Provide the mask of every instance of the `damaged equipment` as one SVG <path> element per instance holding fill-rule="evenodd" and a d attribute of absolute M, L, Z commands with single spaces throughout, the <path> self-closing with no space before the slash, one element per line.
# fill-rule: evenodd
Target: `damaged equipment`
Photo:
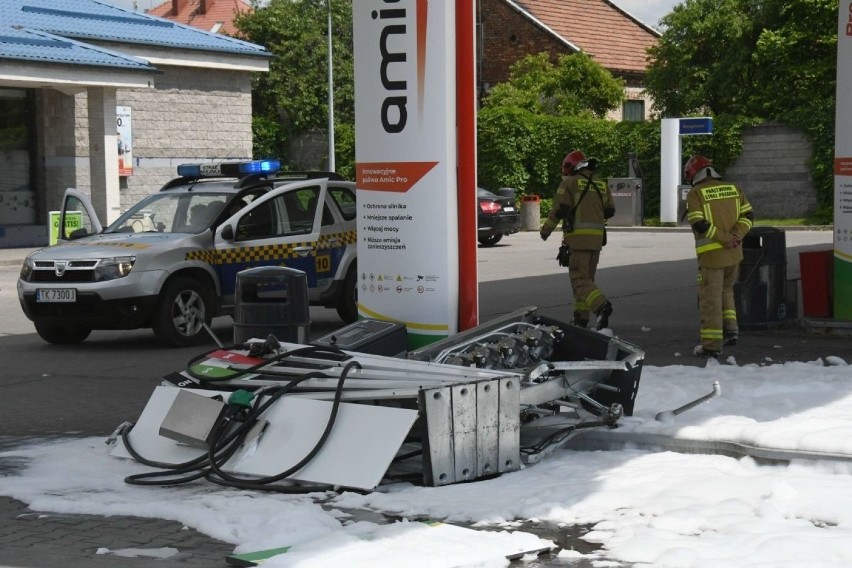
<path fill-rule="evenodd" d="M 274 338 L 252 340 L 244 345 L 218 349 L 193 359 L 184 371 L 167 376 L 155 391 L 135 425 L 124 428 L 112 455 L 132 458 L 162 470 L 127 479 L 142 484 L 178 483 L 201 478 L 242 487 L 300 491 L 345 487 L 371 490 L 383 482 L 403 479 L 434 486 L 484 479 L 539 461 L 583 428 L 614 426 L 622 415 L 632 415 L 645 353 L 627 342 L 539 315 L 531 306 L 414 351 L 388 357 L 388 347 L 356 337 L 367 332 L 400 333 L 399 324 L 361 320 L 311 344 L 283 343 Z M 341 349 L 341 345 L 357 345 L 364 351 Z"/>

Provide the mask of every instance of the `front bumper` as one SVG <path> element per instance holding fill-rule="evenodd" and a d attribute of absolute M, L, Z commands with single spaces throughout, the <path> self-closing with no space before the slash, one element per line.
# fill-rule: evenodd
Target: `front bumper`
<path fill-rule="evenodd" d="M 157 305 L 158 296 L 148 296 L 108 300 L 101 298 L 99 294 L 91 292 L 78 292 L 76 303 L 38 303 L 35 299 L 35 292 L 23 294 L 19 299 L 25 315 L 34 322 L 50 324 L 70 324 L 95 329 L 107 329 L 124 330 L 150 326 Z"/>

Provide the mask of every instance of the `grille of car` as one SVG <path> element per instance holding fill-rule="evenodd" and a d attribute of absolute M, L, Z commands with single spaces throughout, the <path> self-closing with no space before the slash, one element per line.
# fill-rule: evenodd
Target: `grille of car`
<path fill-rule="evenodd" d="M 94 281 L 94 270 L 97 264 L 98 260 L 74 260 L 70 261 L 35 261 L 31 281 L 36 282 L 53 282 L 68 283 L 73 282 L 77 283 Z"/>

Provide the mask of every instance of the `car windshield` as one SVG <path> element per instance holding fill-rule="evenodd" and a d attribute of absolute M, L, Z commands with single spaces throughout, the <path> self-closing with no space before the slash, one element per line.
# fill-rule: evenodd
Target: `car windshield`
<path fill-rule="evenodd" d="M 132 232 L 187 233 L 197 234 L 209 229 L 224 207 L 231 194 L 221 193 L 160 193 L 152 195 L 141 201 L 126 212 L 103 232 L 112 233 Z"/>

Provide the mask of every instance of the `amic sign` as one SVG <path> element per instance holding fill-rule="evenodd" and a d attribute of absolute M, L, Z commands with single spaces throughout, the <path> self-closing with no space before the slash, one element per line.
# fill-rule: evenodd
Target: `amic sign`
<path fill-rule="evenodd" d="M 699 117 L 695 118 L 679 118 L 679 135 L 705 135 L 712 134 L 713 128 L 712 117 Z"/>

